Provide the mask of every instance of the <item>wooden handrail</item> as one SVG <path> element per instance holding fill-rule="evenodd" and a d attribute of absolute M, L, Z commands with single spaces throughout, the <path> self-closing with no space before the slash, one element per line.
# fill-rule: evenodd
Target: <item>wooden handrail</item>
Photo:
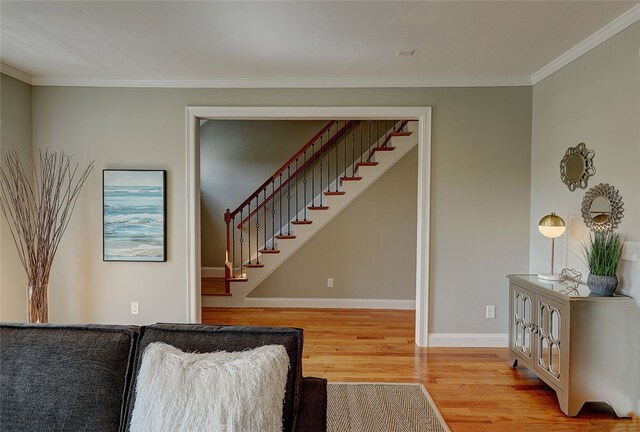
<path fill-rule="evenodd" d="M 305 169 L 309 165 L 316 162 L 311 154 L 306 162 L 302 163 L 302 165 L 281 184 L 273 190 L 271 194 L 266 198 L 247 216 L 238 223 L 237 228 L 240 229 L 252 217 L 283 188 L 290 182 L 292 178 L 297 178 L 297 175 Z M 320 153 L 322 154 L 325 150 L 335 143 L 337 139 L 345 133 L 355 122 L 353 121 L 349 121 L 339 130 L 319 149 L 315 151 L 314 155 Z M 285 166 L 284 166 L 270 178 L 253 194 L 252 199 L 254 199 L 259 193 L 265 189 L 267 185 L 276 179 L 278 175 L 282 172 L 292 163 L 303 154 L 305 149 L 309 149 L 307 144 L 301 152 L 296 153 L 295 157 L 290 159 Z M 239 207 L 234 213 L 229 214 L 232 217 L 239 212 Z"/>
<path fill-rule="evenodd" d="M 241 209 L 248 205 L 263 189 L 280 175 L 280 173 L 284 172 L 288 166 L 300 156 L 310 147 L 328 130 L 338 121 L 334 120 L 331 120 L 295 154 L 284 164 L 269 178 L 259 187 L 244 201 L 233 211 L 229 214 L 233 217 L 239 213 Z"/>

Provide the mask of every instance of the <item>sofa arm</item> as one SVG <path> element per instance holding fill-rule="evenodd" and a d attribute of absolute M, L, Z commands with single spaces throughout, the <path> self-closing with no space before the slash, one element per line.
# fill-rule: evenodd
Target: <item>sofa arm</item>
<path fill-rule="evenodd" d="M 301 401 L 298 409 L 294 431 L 297 432 L 326 432 L 327 428 L 327 380 L 318 378 L 302 378 Z"/>

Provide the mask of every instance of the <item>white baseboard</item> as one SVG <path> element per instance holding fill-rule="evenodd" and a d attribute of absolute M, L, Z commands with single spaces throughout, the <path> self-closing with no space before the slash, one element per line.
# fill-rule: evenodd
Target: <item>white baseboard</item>
<path fill-rule="evenodd" d="M 270 298 L 248 297 L 245 300 L 245 307 L 271 307 L 294 308 L 341 308 L 364 309 L 396 309 L 411 310 L 415 309 L 415 300 L 374 299 L 309 298 Z"/>
<path fill-rule="evenodd" d="M 202 267 L 201 270 L 201 276 L 204 277 L 224 277 L 225 275 L 224 267 Z"/>
<path fill-rule="evenodd" d="M 432 333 L 428 335 L 428 347 L 504 347 L 508 347 L 508 334 L 493 334 L 483 333 L 479 334 L 467 333 Z"/>

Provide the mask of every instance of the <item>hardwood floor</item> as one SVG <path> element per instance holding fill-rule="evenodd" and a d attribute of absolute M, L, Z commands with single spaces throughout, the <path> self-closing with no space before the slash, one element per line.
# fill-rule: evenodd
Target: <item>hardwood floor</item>
<path fill-rule="evenodd" d="M 507 349 L 453 348 L 418 349 L 414 343 L 414 311 L 333 309 L 203 308 L 203 322 L 214 324 L 281 326 L 304 328 L 303 375 L 323 377 L 333 382 L 415 382 L 424 384 L 453 432 L 486 432 L 490 431 L 511 432 L 527 431 L 640 432 L 640 419 L 618 419 L 606 405 L 585 406 L 577 418 L 566 417 L 559 409 L 555 393 L 526 369 L 514 370 L 507 365 Z"/>

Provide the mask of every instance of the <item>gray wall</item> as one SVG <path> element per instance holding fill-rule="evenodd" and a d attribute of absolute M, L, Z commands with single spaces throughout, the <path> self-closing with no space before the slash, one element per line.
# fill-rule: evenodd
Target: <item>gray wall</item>
<path fill-rule="evenodd" d="M 201 158 L 201 227 L 202 255 L 201 262 L 203 267 L 224 267 L 225 261 L 226 229 L 223 216 L 226 209 L 234 210 L 303 145 L 326 125 L 327 121 L 241 121 L 212 120 L 205 123 L 200 130 Z"/>
<path fill-rule="evenodd" d="M 529 228 L 531 87 L 463 88 L 345 89 L 185 89 L 33 87 L 33 136 L 34 148 L 64 148 L 83 161 L 95 158 L 97 170 L 86 185 L 53 269 L 50 284 L 51 317 L 52 321 L 134 323 L 185 320 L 187 315 L 185 125 L 185 106 L 433 106 L 432 154 L 431 325 L 432 332 L 506 333 L 506 273 L 527 271 L 529 259 Z M 155 168 L 168 170 L 168 263 L 102 263 L 101 182 L 99 171 L 104 168 Z M 496 320 L 484 320 L 485 304 L 498 305 Z M 132 299 L 140 302 L 140 316 L 129 315 L 129 303 Z"/>
<path fill-rule="evenodd" d="M 12 149 L 17 150 L 26 169 L 30 170 L 32 153 L 32 93 L 31 86 L 6 75 L 1 74 L 0 82 L 0 163 L 4 164 L 4 160 L 7 152 Z M 26 321 L 26 276 L 19 258 L 5 218 L 0 213 L 0 321 Z"/>
<path fill-rule="evenodd" d="M 581 245 L 588 233 L 581 216 L 581 204 L 586 190 L 581 189 L 571 192 L 560 180 L 559 164 L 567 148 L 585 141 L 587 148 L 595 151 L 594 164 L 597 174 L 589 179 L 589 187 L 608 182 L 619 190 L 624 204 L 624 216 L 618 230 L 630 241 L 640 242 L 640 109 L 640 23 L 636 23 L 533 87 L 532 184 L 530 250 L 530 268 L 532 272 L 548 271 L 550 264 L 550 249 L 549 240 L 540 235 L 537 229 L 537 221 L 552 210 L 564 218 L 568 225 L 567 233 L 556 240 L 557 257 L 556 268 L 575 267 L 586 275 L 588 271 L 581 261 Z M 621 271 L 623 278 L 622 291 L 636 298 L 640 307 L 640 262 L 624 262 Z"/>
<path fill-rule="evenodd" d="M 417 164 L 418 150 L 416 146 L 311 239 L 254 290 L 249 297 L 330 298 L 383 299 L 415 299 L 417 200 Z M 334 288 L 327 288 L 328 277 L 334 278 Z"/>
<path fill-rule="evenodd" d="M 624 216 L 618 230 L 629 241 L 640 242 L 640 21 L 534 86 L 533 105 L 530 264 L 530 272 L 548 271 L 550 263 L 549 241 L 538 233 L 536 226 L 539 219 L 553 210 L 567 221 L 567 233 L 556 240 L 557 261 L 556 268 L 573 267 L 588 275 L 588 270 L 581 261 L 581 244 L 589 234 L 581 218 L 581 203 L 586 191 L 581 189 L 571 192 L 560 180 L 559 163 L 568 147 L 582 142 L 595 151 L 594 165 L 597 170 L 595 176 L 589 179 L 589 187 L 602 183 L 608 183 L 619 189 L 624 205 Z M 618 375 L 613 380 L 634 383 L 636 414 L 640 413 L 640 343 L 638 336 L 640 325 L 640 262 L 624 261 L 619 273 L 620 283 L 619 291 L 636 298 L 636 305 L 629 308 L 626 326 L 619 329 L 619 337 L 626 337 L 632 347 L 633 356 L 619 359 L 619 367 L 610 369 Z"/>

